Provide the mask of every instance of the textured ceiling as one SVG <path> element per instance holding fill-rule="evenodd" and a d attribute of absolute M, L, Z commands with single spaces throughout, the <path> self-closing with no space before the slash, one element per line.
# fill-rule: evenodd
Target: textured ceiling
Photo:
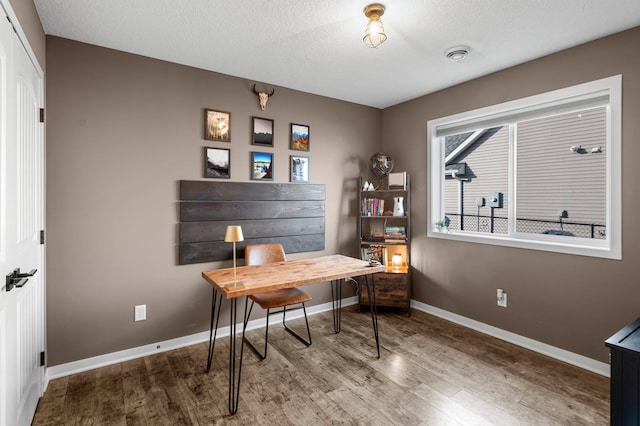
<path fill-rule="evenodd" d="M 386 0 L 383 21 L 388 39 L 379 49 L 367 48 L 361 40 L 367 20 L 362 11 L 369 2 L 348 0 L 34 0 L 44 28 L 47 34 L 245 78 L 255 82 L 285 87 L 374 107 L 383 108 L 511 66 L 617 32 L 640 25 L 640 0 Z M 471 55 L 458 63 L 444 58 L 443 52 L 454 45 L 471 46 Z"/>

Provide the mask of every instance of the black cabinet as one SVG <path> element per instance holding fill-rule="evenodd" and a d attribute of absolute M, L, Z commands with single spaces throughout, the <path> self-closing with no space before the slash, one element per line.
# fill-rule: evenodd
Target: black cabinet
<path fill-rule="evenodd" d="M 622 329 L 605 341 L 605 345 L 611 349 L 611 378 L 610 385 L 611 425 L 640 425 L 640 317 L 636 320 Z"/>

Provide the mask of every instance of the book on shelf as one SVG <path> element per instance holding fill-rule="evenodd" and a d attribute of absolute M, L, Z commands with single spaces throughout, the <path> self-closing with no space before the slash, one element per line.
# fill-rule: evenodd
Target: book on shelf
<path fill-rule="evenodd" d="M 385 242 L 402 242 L 406 241 L 406 231 L 404 226 L 386 226 L 384 236 Z"/>
<path fill-rule="evenodd" d="M 363 216 L 382 216 L 384 211 L 384 199 L 376 198 L 363 198 L 362 201 L 361 211 Z"/>
<path fill-rule="evenodd" d="M 386 240 L 405 240 L 406 238 L 406 234 L 402 233 L 393 233 L 389 234 L 384 234 L 385 241 Z"/>
<path fill-rule="evenodd" d="M 385 234 L 395 234 L 399 233 L 404 234 L 406 233 L 406 228 L 403 226 L 385 226 Z"/>

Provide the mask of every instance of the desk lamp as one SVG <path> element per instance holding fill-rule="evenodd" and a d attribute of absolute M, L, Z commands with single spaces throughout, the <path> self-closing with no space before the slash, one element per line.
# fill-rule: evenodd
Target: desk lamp
<path fill-rule="evenodd" d="M 233 243 L 233 264 L 234 280 L 233 287 L 229 286 L 226 288 L 242 288 L 242 286 L 238 286 L 236 279 L 236 266 L 237 268 L 236 259 L 236 242 L 244 241 L 242 230 L 241 226 L 227 226 L 224 241 Z"/>

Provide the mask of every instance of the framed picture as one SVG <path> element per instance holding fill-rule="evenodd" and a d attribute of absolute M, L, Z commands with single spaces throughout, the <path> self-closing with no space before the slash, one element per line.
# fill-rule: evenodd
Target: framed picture
<path fill-rule="evenodd" d="M 228 112 L 205 109 L 205 139 L 214 141 L 231 142 L 231 129 L 230 120 L 231 114 Z"/>
<path fill-rule="evenodd" d="M 291 155 L 290 158 L 290 182 L 309 182 L 309 157 L 305 156 L 295 156 Z"/>
<path fill-rule="evenodd" d="M 305 125 L 291 123 L 291 134 L 290 149 L 292 150 L 309 151 L 309 126 Z"/>
<path fill-rule="evenodd" d="M 256 117 L 253 117 L 253 131 L 252 144 L 257 145 L 269 147 L 273 147 L 274 145 L 273 131 L 274 127 L 274 120 Z"/>
<path fill-rule="evenodd" d="M 217 178 L 230 179 L 230 149 L 220 148 L 205 147 L 205 172 L 204 174 L 205 178 Z"/>
<path fill-rule="evenodd" d="M 273 161 L 274 157 L 273 153 L 257 152 L 251 152 L 251 180 L 273 180 Z"/>

